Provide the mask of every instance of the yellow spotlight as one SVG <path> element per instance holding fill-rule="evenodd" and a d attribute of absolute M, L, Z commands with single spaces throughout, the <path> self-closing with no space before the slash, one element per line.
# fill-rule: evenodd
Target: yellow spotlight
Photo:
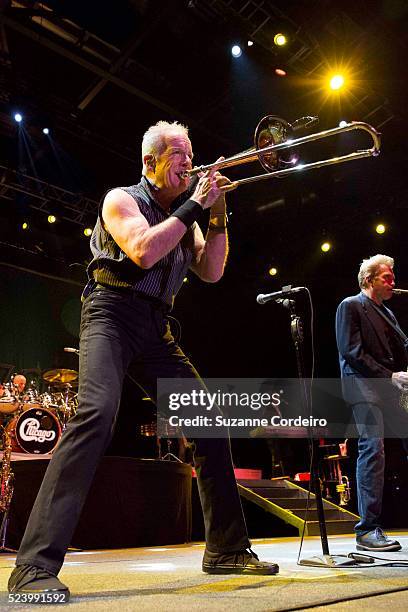
<path fill-rule="evenodd" d="M 27 222 L 23 222 L 22 227 L 23 230 L 27 230 L 29 227 L 28 223 Z"/>
<path fill-rule="evenodd" d="M 321 244 L 321 251 L 325 253 L 329 251 L 330 250 L 332 245 L 328 242 L 325 242 Z"/>
<path fill-rule="evenodd" d="M 184 283 L 188 283 L 188 277 L 184 277 L 183 282 Z"/>
<path fill-rule="evenodd" d="M 83 233 L 86 237 L 90 237 L 92 234 L 92 229 L 90 228 L 85 228 Z"/>
<path fill-rule="evenodd" d="M 338 90 L 342 88 L 345 82 L 344 76 L 340 74 L 336 74 L 331 77 L 329 83 L 331 89 L 334 90 Z"/>
<path fill-rule="evenodd" d="M 378 224 L 375 229 L 376 233 L 379 234 L 384 234 L 386 230 L 386 226 L 383 224 Z"/>
<path fill-rule="evenodd" d="M 273 276 L 277 275 L 278 271 L 276 267 L 271 267 L 268 272 L 269 274 L 269 275 Z"/>
<path fill-rule="evenodd" d="M 53 215 L 49 215 L 48 218 L 48 222 L 51 224 L 56 222 L 56 217 Z"/>
<path fill-rule="evenodd" d="M 274 44 L 278 46 L 283 46 L 286 44 L 287 40 L 286 36 L 285 35 L 281 33 L 277 33 L 274 37 Z"/>

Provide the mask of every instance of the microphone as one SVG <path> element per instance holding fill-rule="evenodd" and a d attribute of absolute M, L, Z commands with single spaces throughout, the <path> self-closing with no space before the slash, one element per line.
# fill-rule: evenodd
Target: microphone
<path fill-rule="evenodd" d="M 393 294 L 400 295 L 408 295 L 408 291 L 407 289 L 403 289 L 395 288 L 393 290 Z"/>
<path fill-rule="evenodd" d="M 304 287 L 296 287 L 292 288 L 291 285 L 282 287 L 282 291 L 279 291 L 267 294 L 259 294 L 255 300 L 260 304 L 264 304 L 270 301 L 277 301 L 282 298 L 286 298 L 290 296 L 294 293 L 298 293 L 307 289 Z"/>
<path fill-rule="evenodd" d="M 79 354 L 79 350 L 75 348 L 71 347 L 64 347 L 64 349 L 63 349 L 65 352 Z"/>

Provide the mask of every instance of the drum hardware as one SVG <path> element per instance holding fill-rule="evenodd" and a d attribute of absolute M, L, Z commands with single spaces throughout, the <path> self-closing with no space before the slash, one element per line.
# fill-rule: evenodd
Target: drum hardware
<path fill-rule="evenodd" d="M 35 386 L 31 386 L 24 393 L 24 395 L 20 396 L 20 401 L 22 404 L 22 410 L 24 411 L 37 408 L 41 408 L 42 406 L 41 398 Z"/>
<path fill-rule="evenodd" d="M 301 127 L 308 127 L 308 122 L 304 123 L 303 119 L 310 119 L 309 125 L 316 122 L 318 118 L 312 117 L 299 119 L 291 125 L 285 120 L 273 115 L 269 115 L 262 118 L 257 125 L 254 136 L 254 147 L 230 157 L 220 162 L 199 166 L 185 172 L 184 176 L 193 176 L 199 173 L 207 171 L 215 167 L 218 169 L 230 167 L 256 161 L 260 162 L 267 173 L 234 181 L 234 185 L 238 186 L 266 179 L 284 177 L 293 173 L 351 161 L 366 157 L 379 156 L 381 142 L 379 133 L 369 124 L 357 121 L 346 124 L 342 127 L 338 127 L 296 138 L 292 137 L 295 131 Z M 334 136 L 351 131 L 365 131 L 372 137 L 373 145 L 370 149 L 357 150 L 351 153 L 324 160 L 299 164 L 297 154 L 292 153 L 290 159 L 283 159 L 279 152 L 287 149 L 299 147 L 304 144 Z"/>
<path fill-rule="evenodd" d="M 53 393 L 54 400 L 56 403 L 56 411 L 60 421 L 62 425 L 63 430 L 65 429 L 68 422 L 76 413 L 77 407 L 78 407 L 77 394 L 76 392 L 72 391 L 72 386 L 69 382 L 64 385 L 64 390 L 60 392 Z"/>
<path fill-rule="evenodd" d="M 11 469 L 11 455 L 12 449 L 10 436 L 3 426 L 3 452 L 2 463 L 0 473 L 0 510 L 3 514 L 0 530 L 0 552 L 15 553 L 16 551 L 5 546 L 9 517 L 9 512 L 14 489 L 14 474 Z"/>
<path fill-rule="evenodd" d="M 14 388 L 12 383 L 6 383 L 1 385 L 0 390 L 0 413 L 7 414 L 11 414 L 15 412 L 19 409 L 20 404 L 18 396 Z"/>
<path fill-rule="evenodd" d="M 60 383 L 64 384 L 73 382 L 73 381 L 77 380 L 78 376 L 78 372 L 74 370 L 68 369 L 55 369 L 44 372 L 43 377 L 44 380 L 51 383 Z"/>
<path fill-rule="evenodd" d="M 186 454 L 190 455 L 192 460 L 192 453 L 191 448 L 181 430 L 180 427 L 174 427 L 170 425 L 166 419 L 164 419 L 162 424 L 165 433 L 161 436 L 157 436 L 158 456 L 158 460 L 169 461 L 176 461 L 183 464 L 185 462 L 172 452 L 173 438 L 177 438 L 179 454 L 184 458 Z M 162 453 L 162 444 L 164 438 L 167 447 L 164 456 Z M 187 449 L 189 448 L 190 452 Z"/>

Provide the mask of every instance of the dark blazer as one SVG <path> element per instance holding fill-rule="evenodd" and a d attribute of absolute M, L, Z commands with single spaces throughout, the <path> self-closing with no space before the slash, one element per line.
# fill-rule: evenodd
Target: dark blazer
<path fill-rule="evenodd" d="M 339 305 L 336 315 L 336 335 L 342 381 L 343 394 L 346 401 L 351 404 L 362 402 L 382 403 L 397 397 L 396 389 L 392 387 L 390 379 L 394 371 L 399 371 L 406 368 L 408 362 L 396 364 L 389 339 L 384 332 L 385 321 L 375 308 L 372 301 L 362 291 L 360 294 L 346 298 Z M 387 307 L 387 315 L 394 324 L 398 325 L 395 316 Z M 396 336 L 395 341 L 403 343 L 390 325 L 390 333 Z"/>

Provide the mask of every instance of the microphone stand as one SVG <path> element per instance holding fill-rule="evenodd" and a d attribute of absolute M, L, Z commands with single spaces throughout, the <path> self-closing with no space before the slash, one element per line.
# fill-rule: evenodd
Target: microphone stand
<path fill-rule="evenodd" d="M 319 525 L 320 537 L 323 555 L 299 560 L 299 565 L 319 567 L 336 567 L 357 565 L 357 559 L 348 557 L 344 555 L 331 555 L 329 549 L 320 482 L 318 470 L 318 441 L 312 435 L 311 426 L 308 427 L 311 458 L 311 483 L 314 491 Z M 304 418 L 311 414 L 311 388 L 307 385 L 304 361 L 304 343 L 303 324 L 300 315 L 297 314 L 295 309 L 296 305 L 295 299 L 286 299 L 276 300 L 279 303 L 290 311 L 291 324 L 290 322 L 291 336 L 295 347 L 298 376 L 300 382 L 301 398 L 301 407 Z M 358 555 L 360 562 L 363 562 L 364 555 Z"/>

